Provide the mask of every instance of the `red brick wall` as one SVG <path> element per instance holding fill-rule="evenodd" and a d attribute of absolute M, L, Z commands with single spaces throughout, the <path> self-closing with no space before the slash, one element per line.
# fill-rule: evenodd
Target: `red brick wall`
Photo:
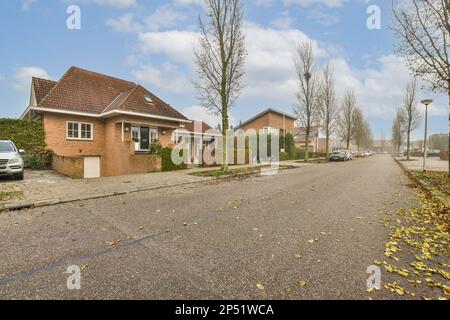
<path fill-rule="evenodd" d="M 93 155 L 102 156 L 104 152 L 105 135 L 104 134 L 104 121 L 99 119 L 84 117 L 54 114 L 50 113 L 45 113 L 43 116 L 43 123 L 45 131 L 45 141 L 48 148 L 58 155 L 66 156 L 89 155 Z M 93 141 L 87 141 L 67 140 L 67 121 L 84 122 L 93 124 Z"/>
<path fill-rule="evenodd" d="M 53 170 L 68 176 L 72 178 L 84 178 L 84 158 L 79 156 L 72 156 L 74 157 L 67 156 L 67 157 L 55 155 L 52 158 L 52 166 Z"/>

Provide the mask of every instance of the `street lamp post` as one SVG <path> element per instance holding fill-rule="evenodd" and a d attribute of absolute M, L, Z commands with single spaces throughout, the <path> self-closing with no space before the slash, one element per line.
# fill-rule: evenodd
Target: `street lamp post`
<path fill-rule="evenodd" d="M 426 99 L 421 102 L 424 106 L 425 104 L 425 128 L 424 145 L 423 166 L 423 170 L 425 173 L 426 169 L 426 166 L 427 150 L 428 126 L 428 106 L 433 103 L 433 100 L 431 99 Z"/>

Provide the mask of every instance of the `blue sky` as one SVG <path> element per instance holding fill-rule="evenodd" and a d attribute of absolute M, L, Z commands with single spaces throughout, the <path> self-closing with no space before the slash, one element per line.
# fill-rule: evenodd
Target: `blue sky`
<path fill-rule="evenodd" d="M 167 1 L 151 0 L 12 0 L 0 2 L 0 62 L 0 117 L 18 117 L 27 106 L 31 75 L 57 80 L 73 65 L 140 83 L 189 117 L 214 123 L 219 119 L 199 107 L 192 81 L 195 71 L 192 54 L 198 36 L 197 19 L 199 14 L 205 14 L 200 0 L 173 0 Z M 409 75 L 401 59 L 395 55 L 393 48 L 394 40 L 388 28 L 390 21 L 389 0 L 245 0 L 245 29 L 249 54 L 246 69 L 245 88 L 240 99 L 231 112 L 234 123 L 244 120 L 268 107 L 274 107 L 291 114 L 295 100 L 295 78 L 293 66 L 293 53 L 299 41 L 308 38 L 313 40 L 319 64 L 329 61 L 333 62 L 336 72 L 338 92 L 342 94 L 347 88 L 354 88 L 359 102 L 372 126 L 375 137 L 390 136 L 394 108 L 401 105 L 402 97 Z M 446 95 L 420 91 L 418 98 L 433 97 L 436 101 L 431 110 L 430 125 L 432 133 L 448 132 L 448 107 Z M 77 4 L 81 10 L 81 30 L 69 30 L 66 26 L 67 6 Z M 366 23 L 369 16 L 366 11 L 371 4 L 381 8 L 381 30 L 368 30 Z M 420 128 L 413 135 L 419 139 L 423 132 Z"/>

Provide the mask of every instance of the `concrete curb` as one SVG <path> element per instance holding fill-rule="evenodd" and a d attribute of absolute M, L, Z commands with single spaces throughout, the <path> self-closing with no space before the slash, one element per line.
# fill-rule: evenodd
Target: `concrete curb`
<path fill-rule="evenodd" d="M 209 177 L 199 178 L 198 180 L 171 184 L 169 185 L 162 185 L 122 192 L 114 192 L 77 198 L 59 199 L 51 199 L 41 200 L 33 202 L 25 202 L 17 204 L 18 203 L 7 205 L 0 205 L 0 213 L 5 212 L 13 211 L 17 211 L 25 209 L 29 209 L 52 206 L 56 205 L 76 202 L 89 200 L 100 199 L 123 195 L 131 194 L 148 191 L 157 190 L 174 187 L 193 184 L 200 183 L 207 181 L 222 180 L 230 179 L 238 177 L 252 176 L 260 173 L 256 171 L 254 172 L 248 172 L 229 176 L 213 177 Z M 280 168 L 280 170 L 292 169 L 294 168 Z"/>

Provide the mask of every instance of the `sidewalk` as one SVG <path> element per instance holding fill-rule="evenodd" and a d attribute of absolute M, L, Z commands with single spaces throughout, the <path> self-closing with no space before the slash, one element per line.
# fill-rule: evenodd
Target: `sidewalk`
<path fill-rule="evenodd" d="M 212 170 L 212 168 L 194 168 L 188 170 L 110 177 L 105 177 L 93 179 L 72 179 L 51 171 L 26 171 L 24 181 L 7 180 L 2 178 L 0 181 L 0 211 L 45 206 L 82 200 L 92 199 L 150 190 L 195 183 L 216 179 L 213 177 L 201 177 L 190 175 L 191 173 L 201 171 Z M 285 166 L 301 167 L 306 165 L 295 163 L 290 161 L 280 163 Z M 239 165 L 232 168 L 242 168 L 249 167 L 249 165 Z"/>
<path fill-rule="evenodd" d="M 406 161 L 406 157 L 395 157 L 395 159 L 401 163 L 407 170 L 412 171 L 423 171 L 423 158 L 417 157 L 411 157 L 411 161 Z M 426 171 L 448 171 L 448 160 L 441 160 L 435 157 L 427 158 L 426 163 Z"/>

